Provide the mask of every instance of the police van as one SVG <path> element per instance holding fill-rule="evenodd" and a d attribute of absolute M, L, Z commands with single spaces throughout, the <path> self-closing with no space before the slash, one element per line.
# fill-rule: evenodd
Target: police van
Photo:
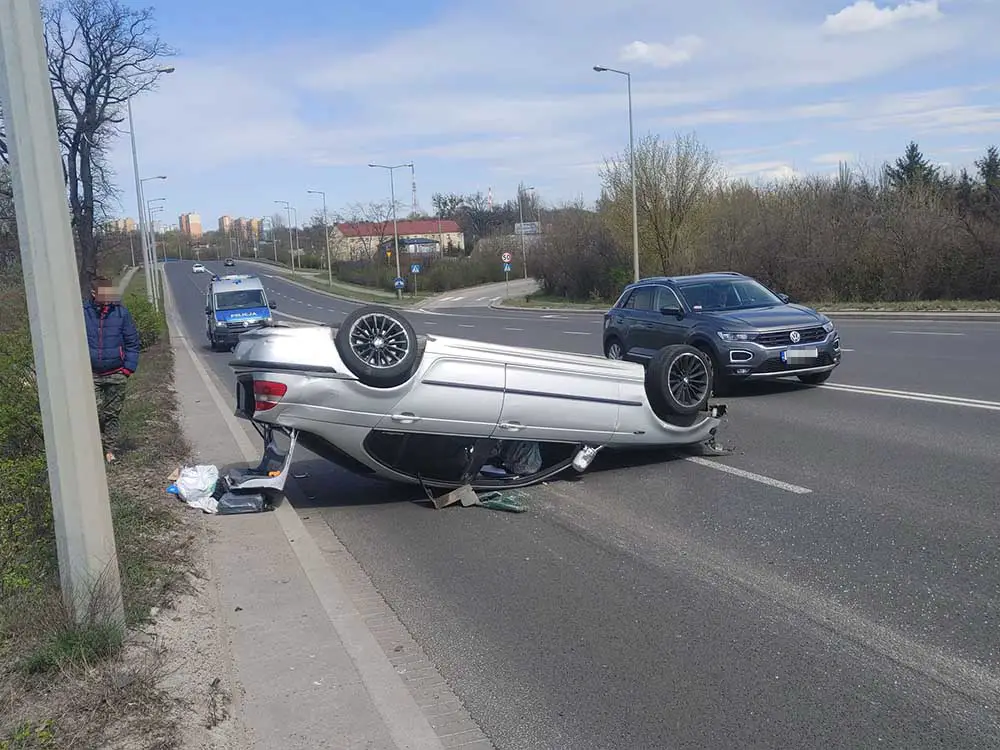
<path fill-rule="evenodd" d="M 252 275 L 232 275 L 222 276 L 214 275 L 207 289 L 205 309 L 207 321 L 207 336 L 214 351 L 231 349 L 237 342 L 241 333 L 270 324 L 272 320 L 271 310 L 276 308 L 276 303 L 268 300 L 260 279 Z"/>

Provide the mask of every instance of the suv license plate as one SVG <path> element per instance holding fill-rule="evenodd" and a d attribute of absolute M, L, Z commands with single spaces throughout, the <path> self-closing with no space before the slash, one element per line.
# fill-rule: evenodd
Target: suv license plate
<path fill-rule="evenodd" d="M 794 363 L 805 362 L 817 359 L 819 353 L 817 348 L 810 348 L 808 349 L 793 349 L 782 351 L 780 355 L 781 361 L 785 363 Z"/>

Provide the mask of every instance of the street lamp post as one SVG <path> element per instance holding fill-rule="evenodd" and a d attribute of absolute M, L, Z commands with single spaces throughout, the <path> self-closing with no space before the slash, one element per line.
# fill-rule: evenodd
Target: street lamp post
<path fill-rule="evenodd" d="M 95 613 L 108 619 L 101 623 L 123 628 L 125 621 L 116 544 L 87 351 L 79 275 L 75 257 L 44 38 L 39 0 L 0 3 L 0 98 L 11 159 L 13 194 L 47 463 L 60 581 L 65 604 L 74 622 L 83 626 Z"/>
<path fill-rule="evenodd" d="M 134 176 L 136 191 L 137 208 L 139 213 L 140 230 L 144 262 L 144 273 L 147 289 L 147 298 L 149 302 L 154 303 L 153 279 L 149 261 L 149 252 L 146 235 L 146 226 L 143 211 L 143 198 L 137 154 L 135 131 L 131 102 L 132 96 L 127 98 L 127 112 L 131 145 Z M 158 73 L 169 74 L 174 72 L 174 67 L 158 67 L 154 72 Z M 126 78 L 132 78 L 145 74 L 137 73 Z"/>
<path fill-rule="evenodd" d="M 518 201 L 520 224 L 521 225 L 520 238 L 522 253 L 522 258 L 524 277 L 526 280 L 528 277 L 526 254 L 526 249 L 524 231 L 524 225 L 522 199 L 523 192 L 527 190 L 534 190 L 534 187 L 522 188 L 519 185 L 518 194 Z"/>
<path fill-rule="evenodd" d="M 332 261 L 329 232 L 327 221 L 327 211 L 326 196 L 324 191 L 308 190 L 307 193 L 318 194 L 322 196 L 323 210 L 323 225 L 326 244 L 326 249 L 328 273 L 328 282 L 331 288 L 333 284 L 332 273 Z"/>
<path fill-rule="evenodd" d="M 396 204 L 394 190 L 394 170 L 405 167 L 409 168 L 413 166 L 412 162 L 392 166 L 369 163 L 369 168 L 380 168 L 388 170 L 390 175 L 390 182 L 392 210 L 394 233 L 394 249 L 396 264 L 397 278 L 401 278 L 401 271 L 399 255 L 399 243 Z M 398 299 L 402 299 L 402 289 L 396 289 Z"/>
<path fill-rule="evenodd" d="M 290 259 L 290 265 L 292 273 L 294 274 L 294 248 L 292 230 L 291 207 L 289 201 L 279 200 L 274 201 L 285 206 L 288 219 L 289 247 Z"/>
<path fill-rule="evenodd" d="M 140 219 L 143 225 L 143 244 L 145 263 L 149 269 L 147 277 L 149 281 L 147 288 L 147 297 L 159 310 L 159 288 L 156 274 L 158 270 L 151 251 L 151 238 L 149 234 L 148 207 L 144 199 L 144 183 L 153 180 L 166 180 L 167 176 L 160 175 L 139 179 Z"/>
<path fill-rule="evenodd" d="M 631 89 L 631 76 L 629 72 L 601 66 L 594 66 L 594 70 L 598 72 L 612 72 L 626 77 L 627 81 L 628 99 L 630 168 L 632 188 L 633 258 L 634 281 L 638 282 L 640 278 L 639 263 L 639 246 L 638 235 L 636 171 L 635 164 L 634 138 Z"/>

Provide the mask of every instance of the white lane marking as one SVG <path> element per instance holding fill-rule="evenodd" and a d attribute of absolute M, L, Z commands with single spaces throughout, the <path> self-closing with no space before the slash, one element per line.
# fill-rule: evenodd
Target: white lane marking
<path fill-rule="evenodd" d="M 325 322 L 293 315 L 282 311 L 274 311 L 274 315 L 309 324 L 316 325 L 329 325 L 329 323 Z"/>
<path fill-rule="evenodd" d="M 592 332 L 567 331 L 563 331 L 562 333 L 564 334 L 571 335 L 592 335 Z"/>
<path fill-rule="evenodd" d="M 843 352 L 853 352 L 856 350 L 852 349 L 844 348 L 840 350 Z"/>
<path fill-rule="evenodd" d="M 951 332 L 927 331 L 889 331 L 889 333 L 901 335 L 929 335 L 952 336 L 965 336 L 965 333 Z"/>
<path fill-rule="evenodd" d="M 872 387 L 843 384 L 831 384 L 827 383 L 819 386 L 821 388 L 846 392 L 924 402 L 967 407 L 996 411 L 1000 411 L 1000 402 L 974 399 L 936 394 L 892 390 Z"/>
<path fill-rule="evenodd" d="M 762 475 L 740 469 L 704 458 L 698 457 L 685 457 L 685 460 L 709 468 L 737 476 L 766 485 L 797 494 L 808 494 L 813 493 L 811 489 L 788 483 Z"/>
<path fill-rule="evenodd" d="M 475 299 L 479 302 L 483 301 L 487 301 L 491 298 L 487 297 L 480 297 Z"/>
<path fill-rule="evenodd" d="M 459 327 L 468 328 L 474 328 L 475 326 L 471 324 L 459 324 Z"/>
<path fill-rule="evenodd" d="M 541 315 L 541 318 L 546 319 L 553 319 L 564 320 L 569 319 L 565 316 L 563 316 L 552 314 Z"/>
<path fill-rule="evenodd" d="M 519 328 L 507 327 L 503 330 L 512 331 L 522 331 L 525 329 Z"/>

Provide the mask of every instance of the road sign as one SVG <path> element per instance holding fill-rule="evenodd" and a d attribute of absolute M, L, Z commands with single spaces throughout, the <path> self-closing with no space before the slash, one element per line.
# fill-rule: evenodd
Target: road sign
<path fill-rule="evenodd" d="M 507 273 L 511 272 L 512 268 L 511 264 L 509 262 L 505 262 L 503 268 L 504 272 Z"/>
<path fill-rule="evenodd" d="M 405 282 L 403 278 L 397 277 L 394 281 L 394 287 L 398 290 L 402 290 L 405 286 Z"/>
<path fill-rule="evenodd" d="M 410 267 L 411 274 L 419 274 L 421 271 L 421 265 L 418 263 L 413 263 Z"/>
<path fill-rule="evenodd" d="M 502 255 L 502 262 L 506 264 L 507 264 L 511 263 L 512 259 L 512 254 L 509 252 L 504 252 Z"/>
<path fill-rule="evenodd" d="M 540 222 L 525 222 L 523 223 L 516 223 L 514 229 L 515 235 L 535 235 L 540 234 Z"/>

